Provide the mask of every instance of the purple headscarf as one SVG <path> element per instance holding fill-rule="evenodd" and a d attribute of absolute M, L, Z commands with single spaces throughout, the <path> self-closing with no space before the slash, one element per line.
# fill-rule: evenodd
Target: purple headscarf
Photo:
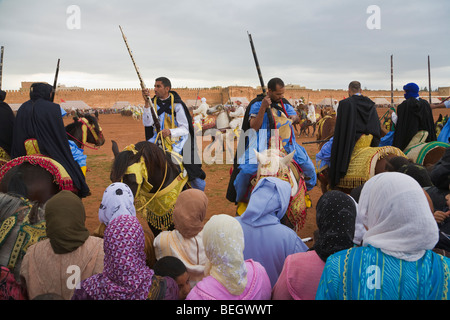
<path fill-rule="evenodd" d="M 152 283 L 153 270 L 146 266 L 146 256 L 144 250 L 145 244 L 143 228 L 136 217 L 129 215 L 123 215 L 114 219 L 110 222 L 105 230 L 104 237 L 104 269 L 102 273 L 92 276 L 84 281 L 81 286 L 93 299 L 100 300 L 143 300 L 147 299 Z"/>

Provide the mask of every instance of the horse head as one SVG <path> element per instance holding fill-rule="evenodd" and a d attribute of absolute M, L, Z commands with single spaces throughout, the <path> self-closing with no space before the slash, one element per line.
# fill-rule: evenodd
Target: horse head
<path fill-rule="evenodd" d="M 225 110 L 224 106 L 221 104 L 219 104 L 212 107 L 209 107 L 207 111 L 207 114 L 210 115 L 214 115 L 219 113 L 220 112 Z"/>
<path fill-rule="evenodd" d="M 105 143 L 105 139 L 101 128 L 98 123 L 97 118 L 89 114 L 85 114 L 80 117 L 78 116 L 73 118 L 73 122 L 65 127 L 69 139 L 75 142 L 79 148 L 82 148 L 86 143 L 90 143 L 96 146 L 101 146 Z"/>
<path fill-rule="evenodd" d="M 148 141 L 139 142 L 128 146 L 122 151 L 120 151 L 116 142 L 112 139 L 112 150 L 114 155 L 114 159 L 110 174 L 110 178 L 111 182 L 122 182 L 128 185 L 132 191 L 135 197 L 142 189 L 150 193 L 155 191 L 160 187 L 165 187 L 175 178 L 180 170 L 172 160 L 170 155 L 166 153 L 155 144 Z"/>

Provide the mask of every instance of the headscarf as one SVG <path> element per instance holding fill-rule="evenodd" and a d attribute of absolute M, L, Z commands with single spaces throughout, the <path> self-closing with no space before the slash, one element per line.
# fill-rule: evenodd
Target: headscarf
<path fill-rule="evenodd" d="M 86 214 L 85 213 L 85 209 L 81 199 L 71 191 L 66 190 L 62 190 L 47 201 L 45 208 L 46 232 L 53 250 L 57 254 L 62 254 L 71 252 L 75 250 L 83 244 L 89 236 L 89 232 L 85 225 Z"/>
<path fill-rule="evenodd" d="M 179 288 L 177 282 L 173 278 L 166 276 L 159 276 L 154 274 L 152 278 L 152 283 L 150 291 L 148 297 L 149 300 L 179 300 Z"/>
<path fill-rule="evenodd" d="M 181 192 L 178 197 L 173 210 L 173 216 L 174 228 L 179 231 L 182 236 L 188 239 L 196 236 L 203 228 L 203 220 L 205 219 L 208 199 L 205 193 L 201 190 L 192 188 Z"/>
<path fill-rule="evenodd" d="M 210 275 L 220 283 L 233 295 L 239 295 L 243 293 L 247 283 L 247 269 L 245 264 L 243 252 L 244 248 L 244 237 L 241 225 L 235 218 L 225 214 L 213 215 L 203 228 L 203 242 L 208 260 L 205 267 L 205 275 Z"/>
<path fill-rule="evenodd" d="M 115 182 L 108 186 L 104 192 L 103 195 L 99 210 L 99 221 L 107 225 L 115 218 L 121 215 L 127 215 L 136 216 L 136 212 L 134 204 L 134 197 L 132 192 L 128 185 L 119 182 Z"/>
<path fill-rule="evenodd" d="M 416 180 L 405 174 L 394 172 L 384 172 L 376 175 L 367 181 L 362 190 L 358 205 L 358 210 L 361 215 L 363 224 L 368 228 L 363 237 L 363 246 L 370 245 L 381 250 L 387 254 L 406 261 L 415 261 L 421 258 L 427 250 L 433 249 L 438 241 L 439 233 L 437 225 L 424 192 Z"/>
<path fill-rule="evenodd" d="M 405 85 L 404 85 L 403 89 L 405 92 L 404 96 L 406 100 L 407 99 L 413 97 L 415 98 L 419 97 L 419 87 L 417 84 L 413 83 L 409 83 Z"/>
<path fill-rule="evenodd" d="M 319 232 L 318 238 L 314 245 L 314 249 L 320 258 L 325 262 L 330 255 L 341 250 L 347 249 L 353 246 L 353 240 L 355 231 L 356 205 L 353 199 L 343 192 L 336 190 L 330 190 L 322 195 L 319 200 L 316 207 L 316 221 Z"/>
<path fill-rule="evenodd" d="M 240 218 L 242 222 L 244 222 L 252 226 L 257 227 L 273 224 L 277 224 L 284 216 L 289 205 L 291 190 L 291 185 L 287 182 L 275 177 L 265 177 L 259 181 L 253 190 L 246 210 Z"/>
<path fill-rule="evenodd" d="M 104 268 L 102 273 L 90 277 L 81 283 L 81 287 L 95 300 L 143 300 L 147 299 L 152 283 L 153 270 L 146 266 L 146 256 L 144 250 L 145 245 L 144 232 L 139 220 L 135 217 L 130 215 L 121 215 L 111 221 L 105 230 L 104 239 Z"/>

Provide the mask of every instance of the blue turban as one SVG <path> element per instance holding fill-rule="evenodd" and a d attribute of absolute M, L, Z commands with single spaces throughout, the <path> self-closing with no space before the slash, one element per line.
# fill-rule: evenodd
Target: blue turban
<path fill-rule="evenodd" d="M 419 97 L 419 87 L 417 84 L 413 83 L 407 83 L 403 88 L 403 89 L 405 92 L 404 96 L 406 100 L 407 99 L 412 97 L 416 98 Z"/>

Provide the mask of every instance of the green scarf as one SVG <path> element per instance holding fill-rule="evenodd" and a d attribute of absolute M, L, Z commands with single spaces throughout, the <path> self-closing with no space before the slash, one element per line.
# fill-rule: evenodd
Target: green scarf
<path fill-rule="evenodd" d="M 84 207 L 80 198 L 71 191 L 62 190 L 46 202 L 45 212 L 46 228 L 47 236 L 53 249 L 56 254 L 62 254 L 71 252 L 75 250 L 83 244 L 89 236 L 89 232 L 85 226 L 85 222 L 86 216 Z"/>

